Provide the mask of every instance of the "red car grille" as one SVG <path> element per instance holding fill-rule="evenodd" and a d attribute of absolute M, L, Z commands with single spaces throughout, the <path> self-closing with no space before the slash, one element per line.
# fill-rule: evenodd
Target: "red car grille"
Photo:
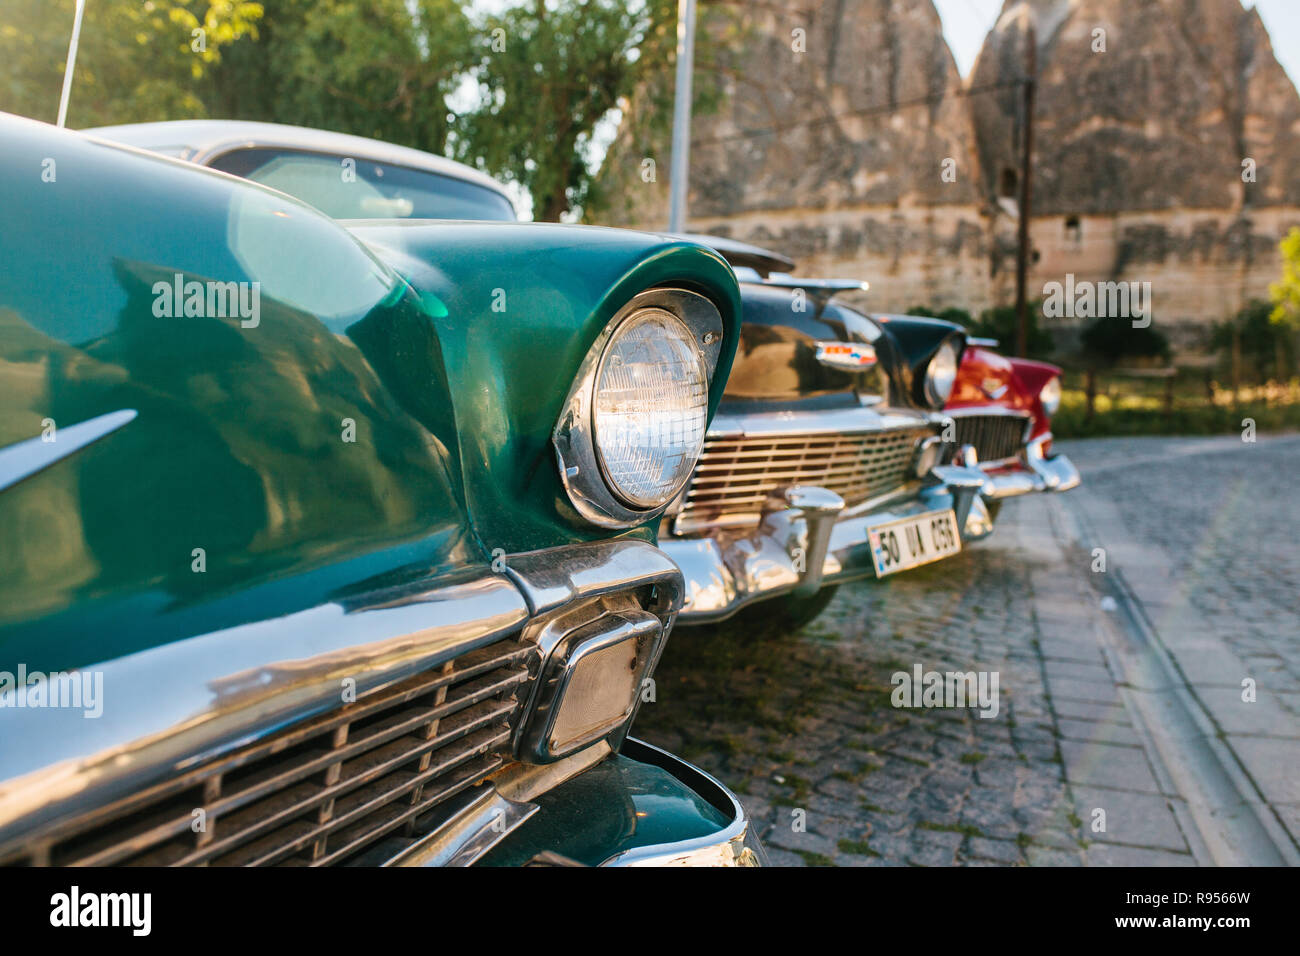
<path fill-rule="evenodd" d="M 967 444 L 974 446 L 980 462 L 994 462 L 1016 457 L 1024 447 L 1029 416 L 1020 414 L 1010 415 L 975 414 L 971 415 L 954 415 L 955 437 L 954 449 Z"/>

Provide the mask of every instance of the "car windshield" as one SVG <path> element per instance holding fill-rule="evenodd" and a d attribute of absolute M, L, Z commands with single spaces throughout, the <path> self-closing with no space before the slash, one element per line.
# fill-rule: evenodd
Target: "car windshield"
<path fill-rule="evenodd" d="M 395 218 L 512 221 L 517 218 L 510 203 L 498 193 L 475 183 L 435 173 L 363 159 L 303 151 L 269 148 L 245 148 L 221 155 L 210 162 L 210 167 L 275 188 L 310 204 L 335 219 Z"/>

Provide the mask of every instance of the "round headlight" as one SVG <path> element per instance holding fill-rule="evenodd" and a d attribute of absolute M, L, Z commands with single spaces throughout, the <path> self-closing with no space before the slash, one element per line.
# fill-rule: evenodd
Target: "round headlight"
<path fill-rule="evenodd" d="M 704 357 L 696 346 L 691 331 L 670 311 L 654 307 L 640 310 L 622 322 L 608 341 L 596 376 L 593 415 L 594 442 L 603 474 L 615 496 L 634 508 L 653 509 L 671 501 L 689 477 L 700 454 L 706 427 L 708 404 L 708 375 Z"/>
<path fill-rule="evenodd" d="M 925 385 L 926 397 L 932 406 L 939 408 L 945 404 L 950 396 L 954 385 L 958 366 L 957 350 L 951 342 L 944 342 L 935 353 L 926 370 Z"/>
<path fill-rule="evenodd" d="M 1040 401 L 1047 416 L 1053 416 L 1060 406 L 1061 398 L 1061 387 L 1059 377 L 1053 377 L 1043 386 L 1039 394 Z"/>

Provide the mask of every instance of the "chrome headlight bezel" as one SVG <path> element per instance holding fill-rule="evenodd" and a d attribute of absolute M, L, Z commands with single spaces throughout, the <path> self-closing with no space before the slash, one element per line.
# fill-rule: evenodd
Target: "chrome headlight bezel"
<path fill-rule="evenodd" d="M 686 469 L 672 494 L 660 504 L 644 507 L 614 488 L 598 447 L 595 420 L 596 390 L 611 342 L 627 322 L 647 310 L 665 312 L 678 321 L 702 360 L 707 390 L 722 350 L 724 327 L 719 309 L 706 296 L 681 288 L 653 288 L 634 296 L 608 323 L 589 350 L 582 363 L 553 432 L 553 442 L 562 481 L 571 504 L 585 520 L 604 528 L 623 528 L 641 524 L 663 513 L 689 481 L 694 465 Z"/>
<path fill-rule="evenodd" d="M 941 343 L 927 363 L 924 375 L 924 396 L 932 408 L 941 409 L 951 396 L 957 376 L 960 358 L 960 351 L 957 344 L 951 337 Z"/>
<path fill-rule="evenodd" d="M 1044 413 L 1048 417 L 1054 416 L 1059 409 L 1062 397 L 1060 376 L 1053 375 L 1040 389 L 1038 397 Z"/>

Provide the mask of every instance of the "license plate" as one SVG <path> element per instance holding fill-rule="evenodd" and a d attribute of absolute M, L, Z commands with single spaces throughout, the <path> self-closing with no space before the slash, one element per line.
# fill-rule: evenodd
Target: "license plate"
<path fill-rule="evenodd" d="M 877 578 L 932 562 L 960 552 L 961 548 L 954 511 L 947 510 L 931 512 L 878 525 L 869 529 L 869 540 Z"/>

